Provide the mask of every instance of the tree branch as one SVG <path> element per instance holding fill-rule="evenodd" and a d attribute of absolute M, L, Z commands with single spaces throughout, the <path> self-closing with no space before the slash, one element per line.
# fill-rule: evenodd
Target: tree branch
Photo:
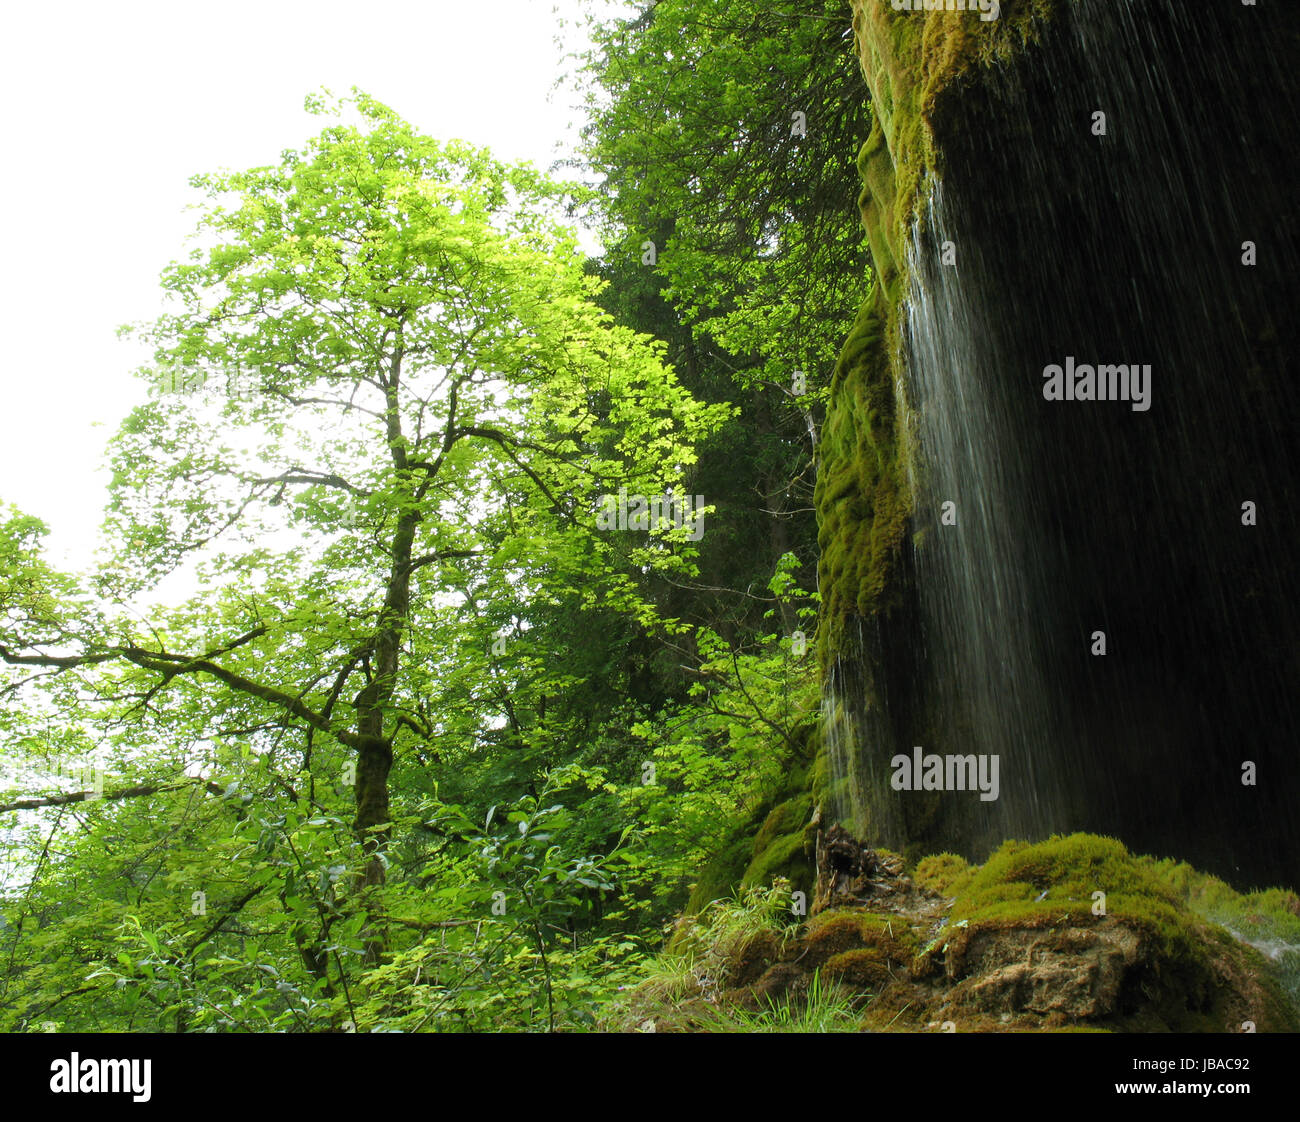
<path fill-rule="evenodd" d="M 38 809 L 43 807 L 62 806 L 85 801 L 112 801 L 145 796 L 181 789 L 199 784 L 216 796 L 223 796 L 226 790 L 218 784 L 200 778 L 179 783 L 140 785 L 98 795 L 92 791 L 83 791 L 60 795 L 28 798 L 0 806 L 0 813 L 16 810 Z"/>

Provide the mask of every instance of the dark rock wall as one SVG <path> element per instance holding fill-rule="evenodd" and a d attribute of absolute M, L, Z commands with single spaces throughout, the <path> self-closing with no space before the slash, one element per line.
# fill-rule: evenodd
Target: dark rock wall
<path fill-rule="evenodd" d="M 1005 4 L 992 25 L 969 13 L 893 13 L 886 2 L 862 0 L 855 25 L 879 125 L 862 153 L 864 219 L 877 267 L 876 286 L 842 354 L 824 434 L 818 498 L 825 616 L 821 634 L 831 811 L 871 840 L 903 849 L 958 849 L 978 859 L 1004 837 L 1083 829 L 1115 834 L 1134 850 L 1176 855 L 1240 883 L 1300 882 L 1300 618 L 1294 594 L 1298 531 L 1296 452 L 1300 238 L 1295 186 L 1300 165 L 1300 7 L 1127 0 Z M 999 753 L 1003 788 L 995 803 L 966 792 L 894 792 L 889 759 L 917 745 L 932 753 Z M 1043 400 L 1043 367 L 1079 361 L 1151 365 L 1150 405 Z M 940 522 L 945 500 L 956 502 L 956 526 Z M 1256 526 L 1242 525 L 1244 501 L 1256 504 Z M 1245 241 L 1256 243 L 1256 265 L 1241 263 Z M 1106 632 L 1106 655 L 1092 654 L 1095 631 Z M 1258 771 L 1254 787 L 1241 783 L 1246 761 Z"/>

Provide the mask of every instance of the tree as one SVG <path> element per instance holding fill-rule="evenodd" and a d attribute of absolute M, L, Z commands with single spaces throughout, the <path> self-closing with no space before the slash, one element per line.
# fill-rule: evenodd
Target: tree
<path fill-rule="evenodd" d="M 429 701 L 476 603 L 526 629 L 530 601 L 545 600 L 549 581 L 650 619 L 630 577 L 610 562 L 615 543 L 595 526 L 599 497 L 622 486 L 647 495 L 686 490 L 695 442 L 728 412 L 694 403 L 662 361 L 662 346 L 615 323 L 593 303 L 601 284 L 584 273 L 575 238 L 555 217 L 566 193 L 528 167 L 502 165 L 484 151 L 425 138 L 375 100 L 359 93 L 345 103 L 309 98 L 309 111 L 336 117 L 303 151 L 286 151 L 278 165 L 194 179 L 208 197 L 196 248 L 162 276 L 177 307 L 142 332 L 154 344 L 156 397 L 127 417 L 114 441 L 109 526 L 123 546 L 89 590 L 52 571 L 39 555 L 39 525 L 18 517 L 4 526 L 3 658 L 12 690 L 44 690 L 45 704 L 69 714 L 74 700 L 117 750 L 121 770 L 159 765 L 139 741 L 150 725 L 167 730 L 177 762 L 210 776 L 222 746 L 241 745 L 268 762 L 290 757 L 283 783 L 302 807 L 328 810 L 319 787 L 353 774 L 359 890 L 383 884 L 392 826 L 389 779 L 396 755 L 428 767 L 457 714 L 431 711 Z M 133 619 L 131 598 L 185 565 L 207 591 L 180 607 Z M 653 533 L 630 559 L 642 568 L 689 566 L 690 544 L 681 530 Z M 318 939 L 299 939 L 305 961 L 317 963 L 332 921 L 322 904 Z M 157 794 L 158 784 L 124 784 L 105 793 L 110 801 Z M 383 943 L 376 928 L 368 952 L 374 962 Z M 290 840 L 302 816 L 280 828 Z"/>
<path fill-rule="evenodd" d="M 588 18 L 592 47 L 581 56 L 575 82 L 588 113 L 579 168 L 593 175 L 608 249 L 598 269 L 614 282 L 607 294 L 620 319 L 665 339 L 674 364 L 697 396 L 737 403 L 738 419 L 698 448 L 715 488 L 724 527 L 701 556 L 702 586 L 733 590 L 725 599 L 732 617 L 701 620 L 729 635 L 753 633 L 761 615 L 745 590 L 764 586 L 784 554 L 794 552 L 810 575 L 817 548 L 813 509 L 817 429 L 835 361 L 869 283 L 869 258 L 853 204 L 862 188 L 853 156 L 871 132 L 871 101 L 852 47 L 852 6 L 845 0 L 776 5 L 758 0 L 662 0 L 650 7 L 629 3 L 622 14 Z M 718 596 L 698 597 L 707 612 Z M 688 610 L 677 597 L 671 615 Z"/>

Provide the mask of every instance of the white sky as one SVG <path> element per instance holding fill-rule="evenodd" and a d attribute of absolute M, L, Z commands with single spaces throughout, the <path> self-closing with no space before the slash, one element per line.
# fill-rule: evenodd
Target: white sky
<path fill-rule="evenodd" d="M 293 0 L 223 0 L 219 3 L 123 1 L 8 5 L 0 57 L 0 104 L 4 104 L 6 155 L 0 181 L 0 212 L 10 216 L 9 241 L 0 278 L 0 499 L 48 522 L 51 559 L 76 568 L 89 563 L 105 498 L 102 450 L 121 417 L 145 396 L 145 384 L 130 373 L 149 358 L 136 344 L 116 339 L 117 325 L 153 319 L 162 308 L 157 280 L 161 268 L 180 253 L 198 215 L 184 208 L 198 197 L 187 184 L 193 173 L 274 163 L 282 149 L 299 146 L 325 124 L 302 111 L 304 96 L 324 86 L 341 95 L 355 85 L 381 100 L 423 132 L 443 140 L 457 137 L 491 148 L 497 157 L 549 166 L 576 115 L 552 87 L 564 64 L 554 39 L 562 14 L 576 15 L 574 0 L 367 0 L 365 4 Z"/>

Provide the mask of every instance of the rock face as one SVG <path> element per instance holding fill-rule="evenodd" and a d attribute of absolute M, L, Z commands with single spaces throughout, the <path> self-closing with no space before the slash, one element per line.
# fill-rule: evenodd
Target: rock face
<path fill-rule="evenodd" d="M 1139 963 L 1144 942 L 1137 933 L 1119 921 L 1106 921 L 1089 930 L 1044 931 L 1033 929 L 1010 932 L 982 932 L 964 943 L 959 953 L 953 955 L 947 970 L 948 976 L 964 978 L 949 994 L 954 1004 L 981 1012 L 999 1013 L 1060 1014 L 1072 1019 L 1100 1018 L 1117 1010 L 1127 974 Z"/>
<path fill-rule="evenodd" d="M 686 981 L 672 994 L 650 984 L 633 993 L 620 1024 L 680 1032 L 727 1027 L 729 1018 L 798 1007 L 829 986 L 852 1011 L 839 1027 L 846 1031 L 1120 1031 L 1235 1032 L 1251 1021 L 1258 1031 L 1300 1031 L 1296 1009 L 1279 982 L 1280 971 L 1255 949 L 1192 912 L 1171 882 L 1169 867 L 1132 856 L 1116 841 L 1080 834 L 1031 846 L 1009 842 L 981 869 L 950 855 L 925 859 L 909 877 L 899 856 L 870 849 L 835 826 L 818 839 L 819 869 L 813 913 L 804 925 L 782 931 L 778 912 L 767 926 L 730 915 L 711 931 L 702 925 L 678 943 L 673 975 Z M 1295 894 L 1284 899 L 1247 901 L 1248 909 L 1269 908 L 1290 923 Z"/>
<path fill-rule="evenodd" d="M 1239 883 L 1300 883 L 1300 779 L 1291 731 L 1300 723 L 1300 611 L 1293 593 L 1300 521 L 1293 518 L 1300 394 L 1294 355 L 1300 342 L 1300 216 L 1292 186 L 1300 169 L 1300 120 L 1293 111 L 1300 58 L 1300 7 L 1193 6 L 1177 0 L 1005 0 L 993 22 L 972 13 L 898 12 L 879 0 L 856 0 L 854 30 L 876 122 L 859 156 L 862 215 L 875 267 L 872 290 L 843 346 L 822 437 L 817 500 L 822 555 L 823 813 L 873 842 L 914 855 L 943 847 L 979 859 L 1004 839 L 1084 829 L 1116 834 L 1143 851 L 1173 852 Z M 983 805 L 967 792 L 893 790 L 889 761 L 919 745 L 936 753 L 998 754 L 1002 795 Z M 1151 366 L 1148 409 L 1123 401 L 1045 399 L 1045 368 L 1078 364 Z M 1268 781 L 1242 782 L 1247 764 Z"/>

